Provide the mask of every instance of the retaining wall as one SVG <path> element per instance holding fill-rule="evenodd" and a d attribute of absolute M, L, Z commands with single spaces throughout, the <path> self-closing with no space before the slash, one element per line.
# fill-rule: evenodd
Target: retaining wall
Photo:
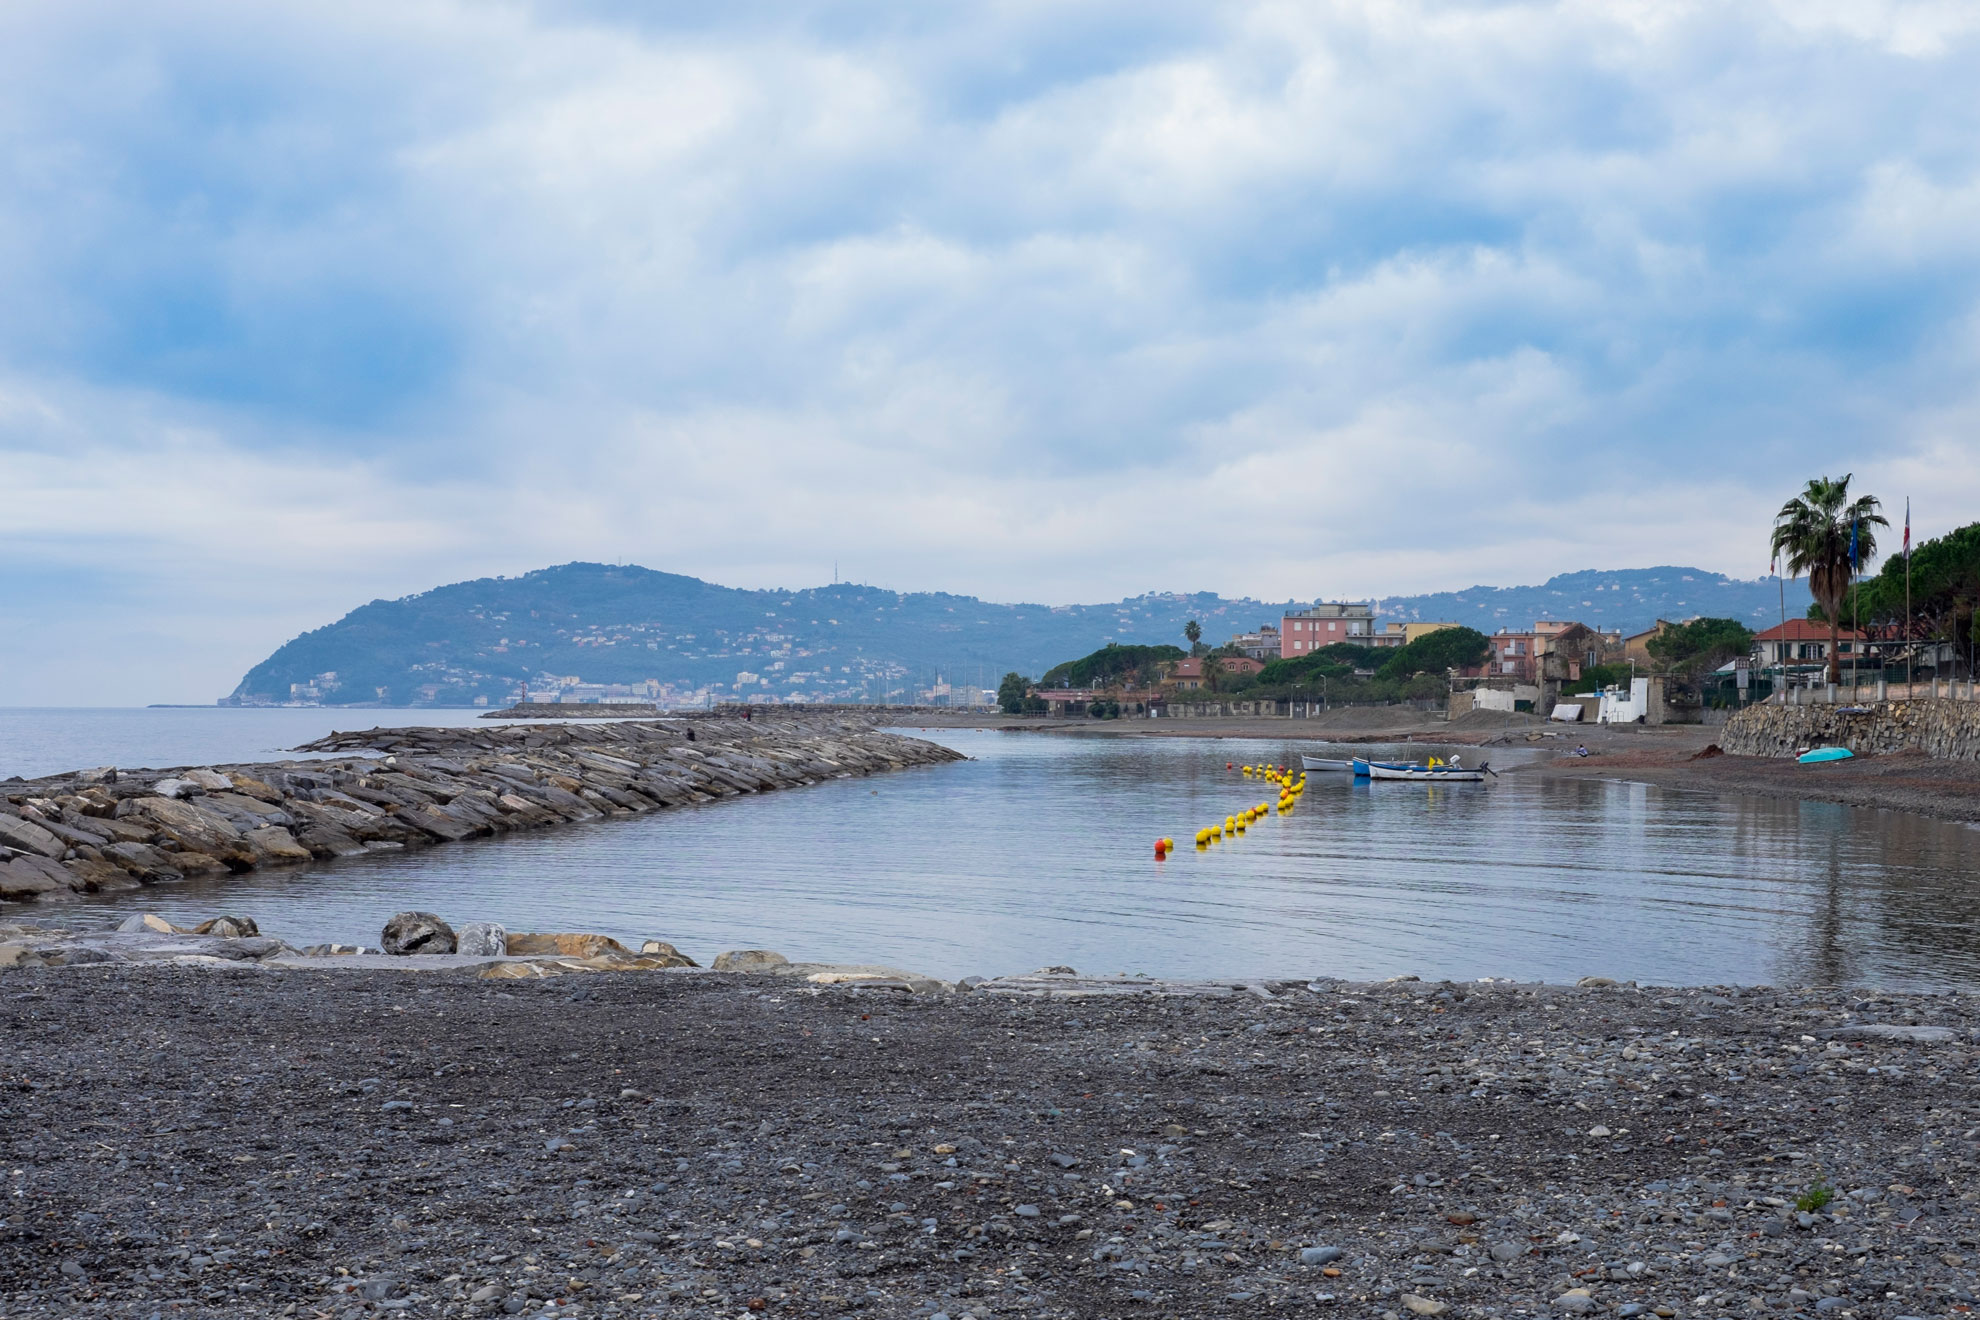
<path fill-rule="evenodd" d="M 1723 751 L 1737 755 L 1789 757 L 1810 746 L 1841 746 L 1861 755 L 1916 750 L 1945 759 L 1980 761 L 1980 702 L 1944 699 L 1876 702 L 1863 707 L 1755 705 L 1741 710 L 1728 720 L 1719 741 Z"/>

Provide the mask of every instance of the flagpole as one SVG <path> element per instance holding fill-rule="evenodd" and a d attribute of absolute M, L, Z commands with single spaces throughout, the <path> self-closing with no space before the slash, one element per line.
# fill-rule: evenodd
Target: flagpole
<path fill-rule="evenodd" d="M 1781 629 L 1777 646 L 1777 663 L 1782 704 L 1787 705 L 1786 646 L 1784 588 L 1784 579 L 1779 570 L 1777 555 L 1774 565 L 1780 595 Z"/>
<path fill-rule="evenodd" d="M 1911 563 L 1909 497 L 1907 499 L 1904 538 L 1906 605 L 1907 700 L 1914 696 L 1913 655 L 1915 648 L 1913 637 L 1911 588 Z"/>

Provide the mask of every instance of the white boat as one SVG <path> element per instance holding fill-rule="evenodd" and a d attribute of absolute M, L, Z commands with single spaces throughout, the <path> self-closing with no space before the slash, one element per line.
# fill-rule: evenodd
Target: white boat
<path fill-rule="evenodd" d="M 1398 766 L 1371 764 L 1368 777 L 1372 780 L 1397 780 L 1435 782 L 1482 782 L 1490 771 L 1487 764 L 1474 769 L 1419 765 Z"/>
<path fill-rule="evenodd" d="M 1353 761 L 1349 759 L 1322 758 L 1303 755 L 1301 759 L 1305 770 L 1310 771 L 1337 772 L 1347 772 L 1353 770 Z"/>

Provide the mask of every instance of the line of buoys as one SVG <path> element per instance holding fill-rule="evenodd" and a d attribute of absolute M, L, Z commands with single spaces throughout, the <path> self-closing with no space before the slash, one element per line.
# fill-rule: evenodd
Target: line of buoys
<path fill-rule="evenodd" d="M 1175 848 L 1173 839 L 1165 837 L 1156 839 L 1154 846 L 1154 855 L 1157 860 L 1164 860 L 1168 852 Z"/>
<path fill-rule="evenodd" d="M 1283 766 L 1261 764 L 1239 767 L 1233 762 L 1227 762 L 1226 770 L 1240 770 L 1245 777 L 1259 777 L 1275 784 L 1281 789 L 1275 806 L 1282 816 L 1292 810 L 1307 785 L 1304 773 L 1294 778 Z M 1211 844 L 1246 832 L 1247 828 L 1261 818 L 1272 813 L 1275 804 L 1261 801 L 1254 806 L 1226 817 L 1222 823 L 1204 827 L 1196 832 L 1193 841 L 1198 851 L 1207 850 Z M 1157 858 L 1165 854 L 1164 841 L 1157 841 Z M 1167 848 L 1173 848 L 1173 841 L 1167 841 Z"/>

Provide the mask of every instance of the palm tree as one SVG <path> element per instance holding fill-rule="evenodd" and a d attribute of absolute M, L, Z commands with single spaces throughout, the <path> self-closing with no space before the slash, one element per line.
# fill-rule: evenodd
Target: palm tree
<path fill-rule="evenodd" d="M 1809 481 L 1803 493 L 1787 502 L 1776 517 L 1770 546 L 1776 558 L 1785 552 L 1787 573 L 1797 577 L 1806 571 L 1811 592 L 1822 608 L 1829 622 L 1828 682 L 1840 682 L 1839 627 L 1842 606 L 1856 569 L 1875 556 L 1875 526 L 1889 527 L 1876 497 L 1865 495 L 1851 501 L 1848 494 L 1852 473 L 1838 480 L 1822 477 Z"/>
<path fill-rule="evenodd" d="M 1199 621 L 1193 618 L 1186 622 L 1183 631 L 1186 639 L 1190 644 L 1192 656 L 1202 655 L 1201 641 L 1202 631 Z"/>

